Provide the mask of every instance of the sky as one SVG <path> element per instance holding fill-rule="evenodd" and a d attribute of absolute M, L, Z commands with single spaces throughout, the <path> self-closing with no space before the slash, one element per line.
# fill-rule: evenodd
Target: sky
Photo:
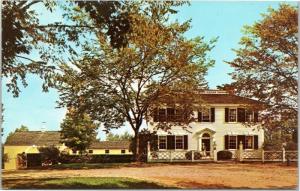
<path fill-rule="evenodd" d="M 170 19 L 177 19 L 182 22 L 188 19 L 192 19 L 192 28 L 184 35 L 188 38 L 192 38 L 198 36 L 204 36 L 207 42 L 212 38 L 219 37 L 214 49 L 210 52 L 209 57 L 216 61 L 215 65 L 209 69 L 206 79 L 210 89 L 215 89 L 217 85 L 221 85 L 232 81 L 229 75 L 233 70 L 223 61 L 230 61 L 234 59 L 235 55 L 232 49 L 237 49 L 239 40 L 243 36 L 242 29 L 244 25 L 251 25 L 262 18 L 261 14 L 267 12 L 268 7 L 278 8 L 280 2 L 201 2 L 193 1 L 190 6 L 184 6 L 178 9 L 180 12 Z M 57 109 L 58 92 L 53 89 L 46 93 L 42 92 L 42 81 L 36 76 L 29 75 L 27 79 L 29 85 L 25 88 L 21 88 L 22 91 L 18 98 L 14 98 L 11 93 L 7 93 L 7 89 L 5 83 L 7 79 L 3 79 L 2 92 L 2 101 L 4 104 L 4 121 L 3 125 L 4 131 L 4 141 L 9 133 L 22 125 L 28 126 L 30 130 L 40 130 L 44 127 L 48 130 L 60 130 L 60 124 L 65 116 L 66 108 Z M 34 7 L 41 15 L 41 22 L 53 22 L 61 19 L 60 12 L 55 12 L 51 15 L 40 6 Z M 125 126 L 111 132 L 120 134 L 126 131 L 132 133 L 130 126 L 126 125 Z M 100 128 L 98 136 L 101 140 L 105 140 L 105 134 Z M 33 59 L 36 56 L 32 55 Z"/>

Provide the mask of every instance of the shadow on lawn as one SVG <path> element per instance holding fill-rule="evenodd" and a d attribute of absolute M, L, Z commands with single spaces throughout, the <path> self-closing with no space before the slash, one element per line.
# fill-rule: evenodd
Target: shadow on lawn
<path fill-rule="evenodd" d="M 111 182 L 107 181 L 100 181 L 104 178 L 98 178 L 100 182 L 92 183 L 88 181 L 64 181 L 69 178 L 64 179 L 60 178 L 50 178 L 46 179 L 27 179 L 19 180 L 15 179 L 3 180 L 3 188 L 6 189 L 173 189 L 177 187 L 172 187 L 161 185 L 156 183 L 133 179 L 127 178 L 111 178 L 112 180 Z M 108 179 L 110 178 L 105 178 Z"/>
<path fill-rule="evenodd" d="M 242 187 L 232 187 L 227 185 L 221 184 L 205 184 L 193 181 L 180 181 L 182 182 L 177 182 L 177 185 L 181 187 L 183 187 L 187 189 L 253 189 L 258 190 L 273 189 L 280 190 L 284 189 L 285 190 L 296 189 L 297 186 L 280 187 L 276 186 L 271 186 L 267 188 L 260 188 Z"/>

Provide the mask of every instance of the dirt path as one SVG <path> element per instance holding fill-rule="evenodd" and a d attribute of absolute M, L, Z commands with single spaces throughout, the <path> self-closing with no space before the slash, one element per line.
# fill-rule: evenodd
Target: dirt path
<path fill-rule="evenodd" d="M 53 178 L 76 177 L 128 177 L 150 181 L 158 182 L 164 184 L 184 188 L 265 188 L 263 189 L 270 188 L 296 188 L 298 178 L 297 167 L 291 167 L 275 164 L 227 164 L 213 164 L 195 164 L 187 165 L 171 164 L 173 165 L 162 164 L 152 165 L 144 167 L 126 167 L 107 169 L 72 170 L 34 170 L 12 171 L 3 172 L 4 188 L 5 186 L 5 180 L 12 179 L 16 179 L 20 180 L 24 179 L 41 178 Z"/>

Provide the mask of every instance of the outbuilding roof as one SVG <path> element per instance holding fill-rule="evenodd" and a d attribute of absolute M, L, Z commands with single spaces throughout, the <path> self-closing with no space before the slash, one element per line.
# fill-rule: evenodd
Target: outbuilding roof
<path fill-rule="evenodd" d="M 16 132 L 7 138 L 5 145 L 18 146 L 30 146 L 34 145 L 39 146 L 45 146 L 58 145 L 60 141 L 60 132 L 58 131 L 25 131 L 23 132 Z"/>
<path fill-rule="evenodd" d="M 129 149 L 130 145 L 130 141 L 99 141 L 97 142 L 93 142 L 89 148 L 90 149 Z"/>
<path fill-rule="evenodd" d="M 26 131 L 22 132 L 16 132 L 9 136 L 5 144 L 7 146 L 34 146 L 32 145 L 39 146 L 46 146 L 57 145 L 61 144 L 60 141 L 60 132 L 58 131 Z M 90 149 L 129 149 L 130 143 L 130 141 L 94 141 L 89 148 Z"/>

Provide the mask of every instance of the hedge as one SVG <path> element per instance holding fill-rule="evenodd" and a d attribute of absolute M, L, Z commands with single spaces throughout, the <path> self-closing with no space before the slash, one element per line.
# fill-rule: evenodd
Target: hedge
<path fill-rule="evenodd" d="M 81 155 L 83 156 L 77 155 L 61 155 L 60 160 L 61 163 L 79 163 L 83 162 L 90 163 L 125 163 L 132 162 L 134 158 L 133 159 L 133 155 L 110 155 L 101 154 L 97 155 Z"/>

